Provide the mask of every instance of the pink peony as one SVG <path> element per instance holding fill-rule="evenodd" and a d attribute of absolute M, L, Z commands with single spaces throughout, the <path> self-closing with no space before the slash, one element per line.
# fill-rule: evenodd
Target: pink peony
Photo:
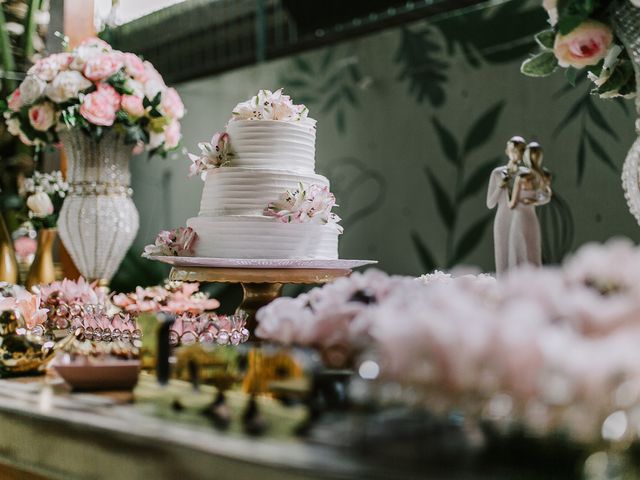
<path fill-rule="evenodd" d="M 116 117 L 116 109 L 114 106 L 113 98 L 103 92 L 97 91 L 85 96 L 82 104 L 80 108 L 80 114 L 91 123 L 102 126 L 112 126 Z"/>
<path fill-rule="evenodd" d="M 36 75 L 41 79 L 48 82 L 53 80 L 60 71 L 68 69 L 70 64 L 73 59 L 72 55 L 68 53 L 58 53 L 38 60 L 27 72 L 30 75 Z"/>
<path fill-rule="evenodd" d="M 120 108 L 121 98 L 120 94 L 118 94 L 116 90 L 110 85 L 105 83 L 101 83 L 97 85 L 97 92 L 102 95 L 106 96 L 113 108 L 117 110 Z"/>
<path fill-rule="evenodd" d="M 600 22 L 592 20 L 589 20 L 584 22 L 575 29 L 566 35 L 557 34 L 554 46 L 554 53 L 558 60 L 561 67 L 573 67 L 579 69 L 588 66 L 595 65 L 606 56 L 608 50 L 613 40 L 613 35 L 611 29 L 606 25 Z"/>
<path fill-rule="evenodd" d="M 161 102 L 160 106 L 165 115 L 173 119 L 181 119 L 184 115 L 184 106 L 180 97 L 176 90 L 173 88 L 168 88 L 162 93 Z"/>
<path fill-rule="evenodd" d="M 118 54 L 112 53 L 107 53 L 88 59 L 84 68 L 84 75 L 91 80 L 96 81 L 107 79 L 119 71 L 124 65 L 122 58 Z"/>
<path fill-rule="evenodd" d="M 180 125 L 178 121 L 174 119 L 164 128 L 165 142 L 165 149 L 168 150 L 174 149 L 178 146 L 181 139 Z"/>
<path fill-rule="evenodd" d="M 145 68 L 143 63 L 141 59 L 136 55 L 132 53 L 124 53 L 122 57 L 124 61 L 125 68 L 128 75 L 129 75 L 138 81 L 143 82 L 146 80 L 147 76 Z"/>
<path fill-rule="evenodd" d="M 14 248 L 17 256 L 24 258 L 26 258 L 32 255 L 35 255 L 37 248 L 37 244 L 36 240 L 27 236 L 22 236 L 14 241 Z"/>
<path fill-rule="evenodd" d="M 18 87 L 8 98 L 7 103 L 8 101 L 8 108 L 13 111 L 19 111 L 23 104 L 21 99 L 20 90 Z"/>
<path fill-rule="evenodd" d="M 36 130 L 45 132 L 54 124 L 56 115 L 53 105 L 49 101 L 32 106 L 28 111 L 28 115 L 31 126 Z"/>
<path fill-rule="evenodd" d="M 123 95 L 121 102 L 122 109 L 128 114 L 133 117 L 141 117 L 144 113 L 144 108 L 142 100 L 140 97 L 133 95 Z"/>

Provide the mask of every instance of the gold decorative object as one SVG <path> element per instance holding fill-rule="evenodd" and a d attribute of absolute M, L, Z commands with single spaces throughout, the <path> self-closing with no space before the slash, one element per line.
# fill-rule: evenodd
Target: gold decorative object
<path fill-rule="evenodd" d="M 18 266 L 12 241 L 10 236 L 4 219 L 2 215 L 0 215 L 0 281 L 15 284 L 18 282 Z"/>
<path fill-rule="evenodd" d="M 42 229 L 38 232 L 37 249 L 35 257 L 32 263 L 26 278 L 25 285 L 28 290 L 37 285 L 50 283 L 56 281 L 56 271 L 53 259 L 53 246 L 57 236 L 57 230 L 52 228 L 50 229 Z"/>
<path fill-rule="evenodd" d="M 351 273 L 351 269 L 307 269 L 285 268 L 278 269 L 268 268 L 224 268 L 202 267 L 173 267 L 170 274 L 170 279 L 176 281 L 205 282 L 238 283 L 242 285 L 244 295 L 241 303 L 236 312 L 243 311 L 248 314 L 247 327 L 253 336 L 256 325 L 255 313 L 262 307 L 266 305 L 281 295 L 284 284 L 324 284 L 341 277 L 347 276 Z M 260 343 L 258 339 L 252 337 L 251 341 L 256 345 L 249 353 L 248 362 L 248 370 L 243 383 L 243 389 L 247 392 L 253 394 L 259 394 L 267 392 L 268 384 L 278 378 L 272 378 L 267 374 L 276 370 L 270 367 L 270 359 L 265 359 L 259 347 Z M 282 358 L 278 358 L 277 363 L 282 362 Z"/>

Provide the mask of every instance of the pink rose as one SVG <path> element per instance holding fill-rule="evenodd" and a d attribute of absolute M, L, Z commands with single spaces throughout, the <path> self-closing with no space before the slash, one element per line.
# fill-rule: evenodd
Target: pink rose
<path fill-rule="evenodd" d="M 181 119 L 184 115 L 184 106 L 180 97 L 175 88 L 167 88 L 162 94 L 160 106 L 165 115 L 171 118 L 176 119 Z"/>
<path fill-rule="evenodd" d="M 107 94 L 97 91 L 90 94 L 86 95 L 80 109 L 80 114 L 87 120 L 94 125 L 107 126 L 113 125 L 116 115 L 116 107 L 114 107 L 113 101 Z"/>
<path fill-rule="evenodd" d="M 136 55 L 132 53 L 124 53 L 123 56 L 125 67 L 128 75 L 141 82 L 145 82 L 147 77 L 145 68 L 143 63 L 141 59 Z"/>
<path fill-rule="evenodd" d="M 88 59 L 84 68 L 84 75 L 91 80 L 96 81 L 106 79 L 118 72 L 124 65 L 120 55 L 113 53 L 107 53 L 105 54 L 99 55 L 92 58 Z"/>
<path fill-rule="evenodd" d="M 73 58 L 71 54 L 67 53 L 57 53 L 38 60 L 27 72 L 30 75 L 35 75 L 46 81 L 51 81 L 60 71 L 67 70 Z"/>
<path fill-rule="evenodd" d="M 53 106 L 50 102 L 45 102 L 43 103 L 34 105 L 28 110 L 28 115 L 31 126 L 36 130 L 45 132 L 55 123 L 55 110 Z"/>
<path fill-rule="evenodd" d="M 19 111 L 23 104 L 21 99 L 20 92 L 19 88 L 17 88 L 9 97 L 7 101 L 8 103 L 8 108 L 14 112 Z"/>
<path fill-rule="evenodd" d="M 164 128 L 165 142 L 165 149 L 169 150 L 173 149 L 177 147 L 181 139 L 181 134 L 180 125 L 178 121 L 174 119 Z"/>
<path fill-rule="evenodd" d="M 554 46 L 554 53 L 558 60 L 560 66 L 565 68 L 572 67 L 579 69 L 587 66 L 594 65 L 604 58 L 613 40 L 612 30 L 606 25 L 595 20 L 587 20 L 572 31 L 566 35 L 557 34 Z"/>
<path fill-rule="evenodd" d="M 111 85 L 105 83 L 101 83 L 97 85 L 97 92 L 107 97 L 109 101 L 115 110 L 119 110 L 121 101 L 121 96 L 117 92 Z"/>
<path fill-rule="evenodd" d="M 133 95 L 122 95 L 121 105 L 122 109 L 128 114 L 133 117 L 141 117 L 144 113 L 144 108 L 142 100 L 140 97 Z"/>

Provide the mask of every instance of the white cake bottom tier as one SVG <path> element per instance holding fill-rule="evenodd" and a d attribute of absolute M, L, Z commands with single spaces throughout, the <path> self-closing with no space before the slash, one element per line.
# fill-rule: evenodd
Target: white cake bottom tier
<path fill-rule="evenodd" d="M 196 217 L 188 220 L 187 225 L 195 230 L 199 237 L 195 247 L 195 257 L 252 259 L 338 259 L 338 230 L 334 224 L 287 224 L 276 221 L 274 218 L 261 216 L 227 216 L 225 217 Z"/>
<path fill-rule="evenodd" d="M 279 168 L 293 170 L 304 173 L 313 173 L 315 169 L 315 122 L 291 122 L 268 120 L 242 120 L 230 122 L 227 126 L 227 131 L 234 156 L 231 161 L 234 166 L 243 167 L 266 168 Z"/>
<path fill-rule="evenodd" d="M 203 191 L 199 216 L 248 215 L 262 215 L 269 203 L 276 201 L 284 191 L 297 189 L 300 183 L 307 185 L 316 184 L 329 187 L 329 180 L 323 176 L 314 174 L 304 175 L 284 170 L 270 169 L 260 169 L 236 167 L 223 167 L 208 172 Z"/>

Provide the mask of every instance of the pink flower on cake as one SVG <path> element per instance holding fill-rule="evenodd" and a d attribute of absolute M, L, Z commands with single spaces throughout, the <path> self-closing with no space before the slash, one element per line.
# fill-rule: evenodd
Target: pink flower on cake
<path fill-rule="evenodd" d="M 182 101 L 180 97 L 175 88 L 167 88 L 162 94 L 161 101 L 160 105 L 161 109 L 165 115 L 173 119 L 181 119 L 184 115 L 184 106 Z"/>
<path fill-rule="evenodd" d="M 20 94 L 20 90 L 16 88 L 8 98 L 7 101 L 7 105 L 10 110 L 16 112 L 20 110 L 22 106 L 23 106 L 22 101 Z"/>
<path fill-rule="evenodd" d="M 270 203 L 264 211 L 265 215 L 274 217 L 279 221 L 283 223 L 320 223 L 325 224 L 330 223 L 334 224 L 342 231 L 341 227 L 336 224 L 341 220 L 337 215 L 331 213 L 331 209 L 336 205 L 334 195 L 329 191 L 328 187 L 314 184 L 306 186 L 300 182 L 298 189 L 284 192 L 277 201 Z"/>
<path fill-rule="evenodd" d="M 112 126 L 116 117 L 116 109 L 114 106 L 114 97 L 99 91 L 96 91 L 85 96 L 79 111 L 83 118 L 96 125 L 103 126 Z"/>
<path fill-rule="evenodd" d="M 143 115 L 145 110 L 143 104 L 142 100 L 140 97 L 133 95 L 128 95 L 124 94 L 126 95 L 122 95 L 121 104 L 122 109 L 128 114 L 133 117 L 139 117 Z"/>
<path fill-rule="evenodd" d="M 108 53 L 93 57 L 87 60 L 83 70 L 84 75 L 89 79 L 94 81 L 98 81 L 106 79 L 118 72 L 124 65 L 123 61 L 120 55 L 115 53 Z"/>
<path fill-rule="evenodd" d="M 289 96 L 282 94 L 282 88 L 273 92 L 266 90 L 260 90 L 257 95 L 247 101 L 237 104 L 233 111 L 231 121 L 238 120 L 268 120 L 291 121 L 299 121 L 307 119 L 308 109 L 303 105 L 295 105 Z"/>
<path fill-rule="evenodd" d="M 566 35 L 557 34 L 554 45 L 554 53 L 561 67 L 573 67 L 579 69 L 588 66 L 595 65 L 606 56 L 607 52 L 613 41 L 613 34 L 610 28 L 606 25 L 600 22 L 592 20 L 587 20 Z"/>
<path fill-rule="evenodd" d="M 169 231 L 161 231 L 157 236 L 154 244 L 146 246 L 143 253 L 143 257 L 162 256 L 192 256 L 194 247 L 198 237 L 196 232 L 189 227 L 181 227 L 177 229 Z"/>
<path fill-rule="evenodd" d="M 233 154 L 230 147 L 229 136 L 227 133 L 215 133 L 210 142 L 202 142 L 197 145 L 201 151 L 201 155 L 189 154 L 188 155 L 192 162 L 189 176 L 200 174 L 203 180 L 206 178 L 206 171 L 228 165 Z"/>
<path fill-rule="evenodd" d="M 55 122 L 55 110 L 53 106 L 50 102 L 44 102 L 31 107 L 28 112 L 29 122 L 34 129 L 43 132 L 48 130 Z"/>

